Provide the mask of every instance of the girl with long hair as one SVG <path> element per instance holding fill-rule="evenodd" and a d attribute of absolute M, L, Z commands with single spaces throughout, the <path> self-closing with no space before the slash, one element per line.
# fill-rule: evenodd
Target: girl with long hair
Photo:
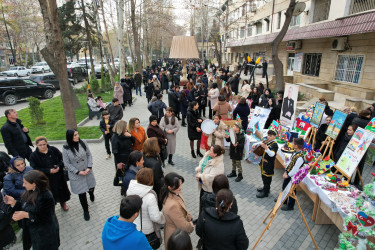
<path fill-rule="evenodd" d="M 142 151 L 144 142 L 147 138 L 147 136 L 145 130 L 140 124 L 140 120 L 137 118 L 131 118 L 129 121 L 129 126 L 128 130 L 131 135 L 135 138 L 135 141 L 132 147 L 133 150 Z"/>

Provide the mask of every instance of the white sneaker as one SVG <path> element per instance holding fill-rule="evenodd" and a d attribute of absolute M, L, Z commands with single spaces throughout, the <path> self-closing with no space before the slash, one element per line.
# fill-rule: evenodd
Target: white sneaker
<path fill-rule="evenodd" d="M 109 154 L 107 154 L 106 159 L 112 158 L 111 157 L 111 155 Z"/>

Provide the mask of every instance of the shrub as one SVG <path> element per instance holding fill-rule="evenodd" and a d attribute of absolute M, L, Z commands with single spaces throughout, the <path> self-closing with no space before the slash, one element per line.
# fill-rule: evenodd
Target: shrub
<path fill-rule="evenodd" d="M 29 103 L 29 107 L 30 106 L 29 110 L 31 118 L 35 121 L 36 124 L 42 124 L 46 123 L 43 121 L 43 109 L 44 108 L 40 107 L 40 102 L 38 98 L 33 97 L 29 97 L 26 99 Z"/>
<path fill-rule="evenodd" d="M 100 88 L 99 81 L 96 79 L 95 74 L 90 74 L 90 84 L 92 92 L 96 93 L 99 92 Z"/>
<path fill-rule="evenodd" d="M 88 84 L 86 80 L 83 85 L 79 88 L 75 88 L 73 89 L 76 94 L 86 94 L 88 93 L 87 88 L 88 88 Z"/>

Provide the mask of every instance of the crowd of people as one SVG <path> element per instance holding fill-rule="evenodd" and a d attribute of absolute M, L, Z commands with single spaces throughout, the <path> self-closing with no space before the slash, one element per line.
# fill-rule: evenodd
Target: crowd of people
<path fill-rule="evenodd" d="M 269 127 L 273 120 L 279 120 L 282 110 L 283 92 L 279 91 L 273 96 L 272 91 L 261 84 L 255 86 L 240 78 L 241 68 L 232 73 L 226 68 L 217 69 L 215 65 L 191 60 L 187 65 L 188 81 L 180 87 L 181 62 L 172 60 L 158 61 L 141 73 L 137 71 L 132 77 L 128 75 L 114 86 L 113 98 L 109 104 L 105 104 L 99 95 L 96 99 L 90 92 L 87 103 L 90 110 L 100 119 L 99 128 L 103 134 L 106 160 L 113 158 L 114 172 L 119 172 L 122 199 L 119 215 L 110 217 L 105 223 L 102 234 L 103 249 L 158 249 L 164 241 L 165 250 L 193 249 L 189 234 L 195 231 L 199 238 L 198 249 L 248 249 L 249 243 L 242 220 L 238 215 L 240 208 L 230 188 L 228 178 L 236 177 L 234 181 L 239 182 L 243 179 L 241 162 L 244 157 L 245 137 L 250 109 L 259 106 L 272 109 L 264 127 Z M 34 139 L 35 151 L 30 148 L 33 144 L 15 109 L 5 110 L 7 121 L 0 129 L 8 154 L 0 152 L 1 183 L 3 198 L 0 202 L 0 249 L 14 242 L 15 235 L 9 221 L 20 221 L 24 249 L 58 249 L 60 245 L 59 226 L 55 213 L 55 206 L 58 202 L 64 212 L 69 210 L 68 202 L 72 193 L 77 195 L 82 207 L 84 220 L 90 220 L 88 193 L 90 201 L 94 203 L 96 182 L 93 165 L 93 157 L 88 143 L 81 139 L 77 130 L 69 128 L 66 132 L 66 142 L 61 151 L 48 143 L 47 138 L 40 136 Z M 172 157 L 176 154 L 177 135 L 181 128 L 186 126 L 192 158 L 200 158 L 194 173 L 199 190 L 199 215 L 196 219 L 191 216 L 182 193 L 184 178 L 174 171 L 164 175 L 164 166 L 177 164 Z M 268 197 L 274 171 L 274 164 L 277 150 L 276 131 L 268 130 L 267 141 L 252 146 L 264 148 L 265 152 L 259 165 L 263 186 L 258 188 L 257 198 Z M 357 127 L 365 127 L 375 114 L 373 104 L 369 109 L 358 112 L 353 108 L 347 108 L 348 117 L 343 126 L 344 132 L 337 138 L 334 150 L 335 159 L 339 158 Z M 142 127 L 140 119 L 134 116 L 127 122 L 122 119 L 126 106 L 132 107 L 132 89 L 136 89 L 136 95 L 142 96 L 142 84 L 148 103 L 147 108 L 150 114 L 147 128 Z M 295 138 L 293 144 L 294 152 L 284 174 L 283 190 L 304 162 L 302 153 L 303 139 Z M 323 118 L 316 137 L 316 149 L 324 145 L 325 131 L 334 113 L 326 100 L 320 99 L 326 106 Z M 232 171 L 226 175 L 224 169 L 225 141 L 229 143 L 229 156 L 232 161 Z M 216 124 L 212 134 L 204 134 L 201 126 L 207 115 Z M 235 122 L 232 128 L 236 141 L 231 140 L 224 120 L 231 117 L 240 118 L 242 122 Z M 281 208 L 285 211 L 293 210 L 295 199 L 289 198 Z M 201 136 L 207 137 L 207 149 L 205 153 L 201 152 Z M 163 99 L 163 93 L 168 94 L 168 106 Z M 361 173 L 364 165 L 363 159 L 358 167 Z M 233 110 L 231 102 L 239 102 Z M 354 184 L 360 184 L 356 177 Z"/>

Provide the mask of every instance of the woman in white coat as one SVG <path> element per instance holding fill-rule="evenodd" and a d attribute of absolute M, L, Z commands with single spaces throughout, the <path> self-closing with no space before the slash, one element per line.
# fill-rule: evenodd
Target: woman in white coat
<path fill-rule="evenodd" d="M 240 91 L 241 92 L 240 96 L 241 94 L 241 97 L 243 97 L 247 99 L 251 91 L 251 90 L 248 80 L 244 80 Z"/>
<path fill-rule="evenodd" d="M 212 110 L 213 108 L 216 104 L 218 100 L 219 94 L 220 96 L 220 91 L 219 91 L 217 83 L 213 83 L 211 88 L 208 93 L 208 98 L 210 102 L 209 109 L 209 119 L 212 119 Z M 215 115 L 215 112 L 214 113 Z"/>
<path fill-rule="evenodd" d="M 204 193 L 213 193 L 212 184 L 215 177 L 216 176 L 224 173 L 224 164 L 223 160 L 225 151 L 224 148 L 218 145 L 216 145 L 211 147 L 209 151 L 207 151 L 201 161 L 199 162 L 199 166 L 195 169 L 196 173 L 195 177 L 198 182 L 198 187 L 200 190 L 200 201 Z M 201 211 L 201 202 L 199 202 L 199 211 Z"/>
<path fill-rule="evenodd" d="M 159 126 L 164 132 L 166 136 L 168 142 L 166 147 L 169 158 L 168 157 L 168 162 L 171 166 L 175 165 L 172 160 L 173 154 L 175 154 L 176 148 L 176 135 L 180 128 L 180 126 L 178 120 L 175 116 L 171 107 L 168 107 L 164 116 L 161 120 Z"/>
<path fill-rule="evenodd" d="M 153 189 L 153 170 L 149 168 L 142 168 L 137 172 L 136 176 L 136 180 L 131 180 L 127 191 L 127 195 L 137 195 L 141 197 L 143 202 L 142 204 L 141 211 L 139 215 L 134 222 L 136 224 L 137 230 L 141 231 L 145 234 L 148 239 L 156 239 L 155 236 L 160 240 L 157 242 L 149 242 L 153 249 L 159 249 L 162 239 L 160 232 L 160 224 L 164 224 L 165 220 L 163 213 L 159 209 L 157 199 L 158 199 L 157 195 Z"/>

